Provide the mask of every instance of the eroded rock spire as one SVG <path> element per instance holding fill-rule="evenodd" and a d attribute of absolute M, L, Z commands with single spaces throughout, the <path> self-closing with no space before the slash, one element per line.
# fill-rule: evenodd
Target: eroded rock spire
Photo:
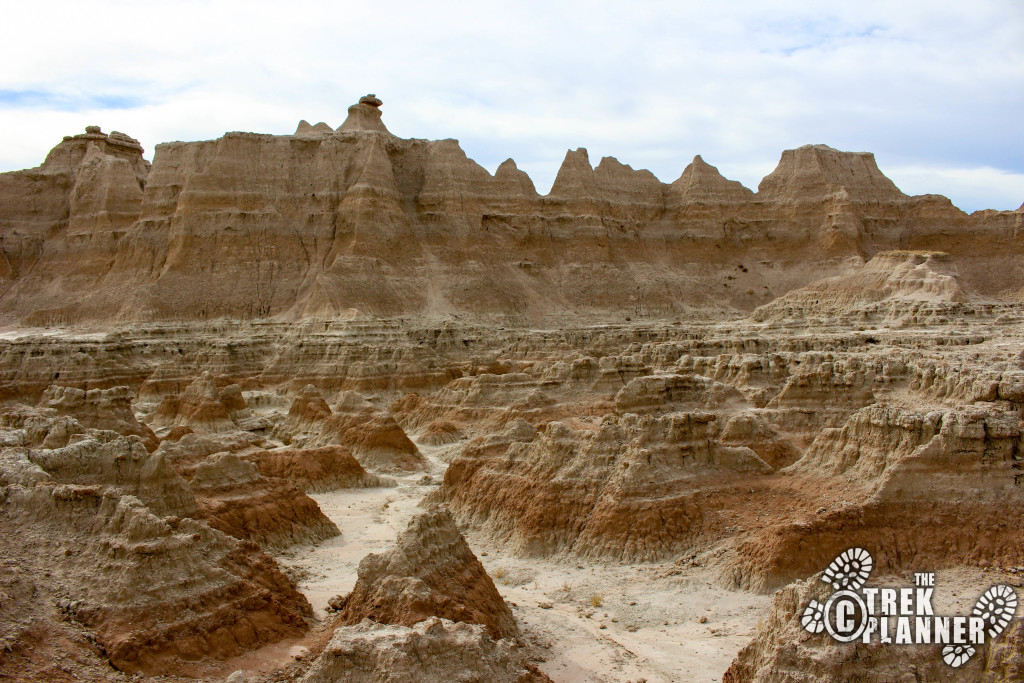
<path fill-rule="evenodd" d="M 348 110 L 348 116 L 345 121 L 337 130 L 342 131 L 372 131 L 389 133 L 381 119 L 380 107 L 383 103 L 375 94 L 371 93 L 360 98 L 357 104 L 350 106 Z"/>

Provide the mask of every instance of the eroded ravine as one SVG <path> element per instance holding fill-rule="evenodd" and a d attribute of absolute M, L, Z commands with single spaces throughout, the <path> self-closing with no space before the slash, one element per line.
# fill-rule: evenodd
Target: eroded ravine
<path fill-rule="evenodd" d="M 525 640 L 545 658 L 538 667 L 558 683 L 645 679 L 651 683 L 683 681 L 717 681 L 753 633 L 771 602 L 767 596 L 726 590 L 716 585 L 713 571 L 706 567 L 653 563 L 632 566 L 609 563 L 579 564 L 571 560 L 523 558 L 481 533 L 467 530 L 465 535 L 523 628 Z M 343 533 L 316 545 L 294 547 L 275 556 L 313 606 L 318 619 L 329 616 L 328 600 L 348 593 L 356 583 L 359 562 L 368 554 L 387 552 L 427 497 L 441 482 L 448 464 L 443 456 L 457 445 L 433 446 L 417 444 L 428 463 L 426 472 L 390 474 L 398 484 L 393 487 L 343 489 L 310 495 Z M 266 657 L 286 661 L 300 651 L 295 643 L 289 648 L 266 648 Z"/>

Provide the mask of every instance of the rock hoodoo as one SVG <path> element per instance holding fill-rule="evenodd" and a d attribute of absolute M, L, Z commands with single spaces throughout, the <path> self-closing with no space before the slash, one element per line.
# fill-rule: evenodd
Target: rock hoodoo
<path fill-rule="evenodd" d="M 337 131 L 371 131 L 385 133 L 389 133 L 382 120 L 382 116 L 379 109 L 383 102 L 373 94 L 369 94 L 360 98 L 357 104 L 352 105 L 348 110 L 348 116 Z"/>

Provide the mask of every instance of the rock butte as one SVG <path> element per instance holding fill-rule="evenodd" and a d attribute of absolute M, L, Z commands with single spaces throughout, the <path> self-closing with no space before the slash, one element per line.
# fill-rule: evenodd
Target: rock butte
<path fill-rule="evenodd" d="M 302 121 L 290 137 L 231 132 L 216 141 L 161 143 L 149 164 L 137 140 L 93 127 L 56 145 L 40 167 L 0 176 L 0 677 L 29 681 L 217 680 L 250 681 L 413 681 L 721 680 L 738 682 L 940 680 L 956 675 L 933 649 L 842 645 L 800 629 L 801 607 L 823 590 L 818 573 L 846 547 L 869 549 L 880 585 L 904 585 L 914 571 L 940 571 L 970 601 L 995 582 L 1020 587 L 1024 563 L 1024 209 L 963 214 L 942 196 L 905 196 L 878 168 L 872 155 L 811 145 L 787 151 L 754 193 L 696 156 L 670 185 L 607 156 L 594 167 L 584 149 L 568 152 L 548 196 L 508 159 L 492 175 L 465 156 L 455 140 L 398 139 L 384 126 L 380 98 L 367 94 L 339 127 Z M 1019 616 L 960 671 L 967 680 L 1020 680 L 1024 666 L 1024 623 Z"/>
<path fill-rule="evenodd" d="M 104 134 L 95 126 L 56 145 L 39 168 L 0 174 L 0 319 L 32 325 L 119 321 L 337 317 L 352 308 L 371 316 L 434 316 L 450 314 L 533 324 L 573 316 L 596 319 L 619 312 L 671 317 L 694 307 L 749 311 L 790 290 L 852 268 L 884 250 L 940 250 L 952 255 L 966 286 L 990 297 L 1024 287 L 1022 211 L 982 211 L 968 216 L 938 195 L 906 196 L 879 171 L 872 154 L 842 152 L 820 144 L 786 151 L 755 193 L 723 177 L 698 155 L 671 185 L 606 156 L 593 168 L 585 149 L 568 152 L 548 196 L 541 196 L 510 159 L 492 175 L 466 156 L 455 140 L 400 139 L 387 132 L 376 96 L 366 96 L 353 106 L 338 130 L 302 121 L 291 137 L 234 132 L 214 141 L 160 143 L 150 166 L 137 142 L 123 133 Z"/>

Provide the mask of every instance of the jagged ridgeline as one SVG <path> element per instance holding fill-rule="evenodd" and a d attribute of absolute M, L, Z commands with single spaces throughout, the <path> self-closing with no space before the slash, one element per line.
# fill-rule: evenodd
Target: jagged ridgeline
<path fill-rule="evenodd" d="M 389 133 L 382 120 L 379 98 L 363 96 L 339 128 L 302 121 L 292 136 L 231 132 L 216 140 L 158 144 L 151 166 L 137 141 L 119 132 L 104 134 L 95 126 L 58 144 L 38 168 L 0 174 L 0 320 L 35 325 L 118 320 L 127 321 L 278 317 L 282 319 L 351 316 L 463 315 L 537 321 L 568 315 L 597 319 L 609 316 L 669 317 L 704 309 L 748 311 L 821 278 L 848 274 L 879 252 L 895 249 L 948 252 L 969 292 L 987 297 L 1019 298 L 1024 282 L 1022 210 L 965 214 L 940 195 L 906 196 L 879 170 L 872 154 L 842 152 L 819 144 L 783 152 L 778 168 L 761 182 L 756 193 L 724 177 L 698 155 L 671 185 L 607 156 L 593 168 L 585 149 L 568 152 L 550 193 L 542 197 L 510 158 L 492 175 L 466 156 L 456 140 L 401 139 Z"/>

